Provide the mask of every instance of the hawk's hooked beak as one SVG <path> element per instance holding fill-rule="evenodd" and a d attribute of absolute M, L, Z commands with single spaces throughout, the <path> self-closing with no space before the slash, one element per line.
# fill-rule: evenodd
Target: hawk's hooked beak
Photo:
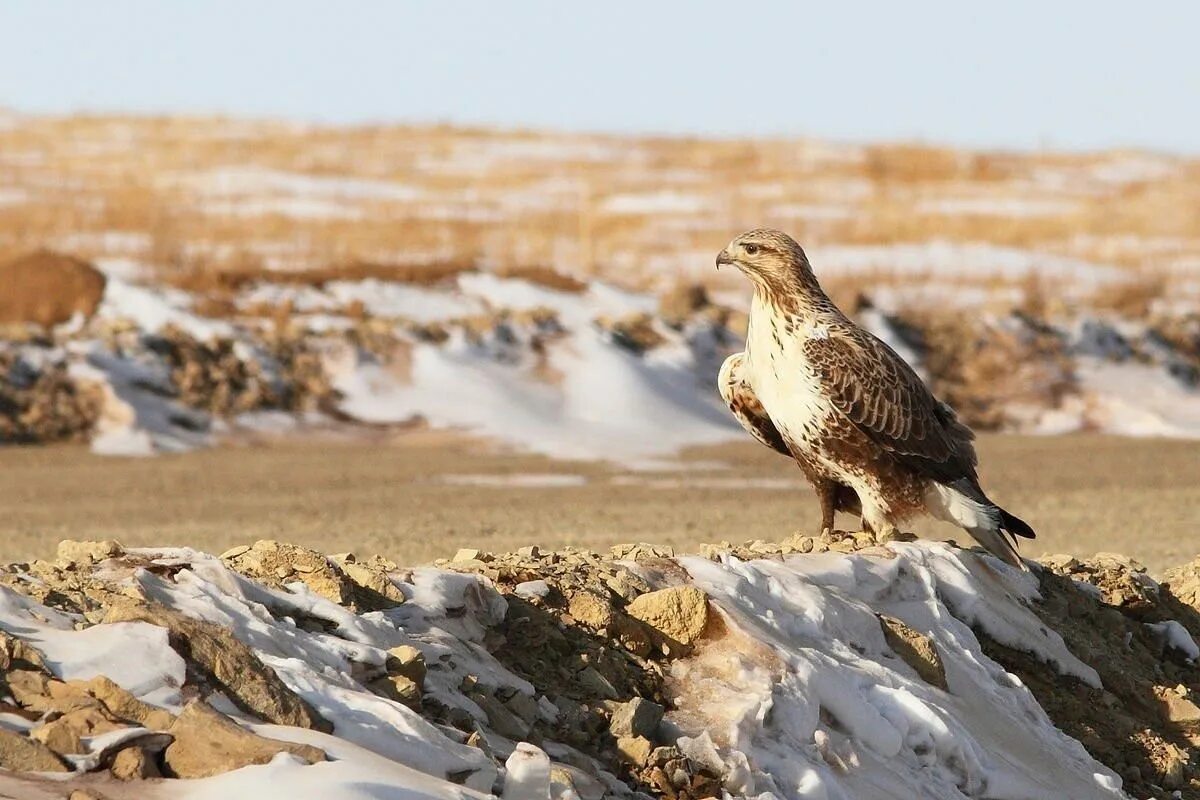
<path fill-rule="evenodd" d="M 735 263 L 733 259 L 730 255 L 727 250 L 723 249 L 717 256 L 716 261 L 716 268 L 719 270 L 722 265 L 732 265 Z"/>

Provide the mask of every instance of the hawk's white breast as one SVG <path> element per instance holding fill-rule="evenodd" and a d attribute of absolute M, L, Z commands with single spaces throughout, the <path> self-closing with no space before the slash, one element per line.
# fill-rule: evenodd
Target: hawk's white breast
<path fill-rule="evenodd" d="M 746 369 L 749 382 L 775 425 L 796 446 L 812 452 L 818 432 L 826 423 L 832 407 L 803 351 L 804 342 L 809 338 L 828 338 L 828 329 L 820 324 L 799 325 L 792 333 L 785 332 L 782 325 L 773 326 L 773 321 L 782 322 L 774 308 L 756 294 L 751 309 L 747 339 Z"/>

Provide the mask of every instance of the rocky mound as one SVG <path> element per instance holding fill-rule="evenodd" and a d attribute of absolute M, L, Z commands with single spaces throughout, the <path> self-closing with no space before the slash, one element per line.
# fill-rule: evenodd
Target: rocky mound
<path fill-rule="evenodd" d="M 434 566 L 407 570 L 381 558 L 323 554 L 270 540 L 237 547 L 218 557 L 180 549 L 125 549 L 115 542 L 63 542 L 54 561 L 7 565 L 0 574 L 0 795 L 90 798 L 283 796 L 392 797 L 399 786 L 433 797 L 571 798 L 751 796 L 857 798 L 912 797 L 1200 797 L 1200 719 L 1195 578 L 1200 560 L 1159 586 L 1132 562 L 1113 556 L 1085 562 L 1058 556 L 1025 575 L 975 551 L 837 532 L 825 536 L 707 547 L 701 556 L 679 556 L 657 545 L 625 545 L 604 554 L 581 550 L 496 554 L 467 549 Z"/>
<path fill-rule="evenodd" d="M 106 280 L 104 275 L 91 264 L 75 257 L 43 250 L 0 263 L 0 285 L 5 289 L 0 294 L 0 325 L 33 324 L 47 329 L 67 322 L 77 315 L 86 320 L 94 314 L 104 295 Z"/>

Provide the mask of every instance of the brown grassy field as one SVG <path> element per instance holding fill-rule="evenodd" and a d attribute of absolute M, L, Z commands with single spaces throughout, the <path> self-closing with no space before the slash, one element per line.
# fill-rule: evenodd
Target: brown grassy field
<path fill-rule="evenodd" d="M 931 242 L 976 243 L 1117 266 L 1160 293 L 1169 280 L 1175 296 L 1200 292 L 1194 277 L 1200 258 L 1200 160 L 1126 151 L 1086 154 L 980 151 L 901 143 L 850 145 L 799 139 L 748 140 L 603 136 L 436 126 L 330 127 L 223 118 L 107 116 L 46 117 L 15 115 L 0 127 L 0 256 L 49 245 L 84 257 L 130 259 L 192 289 L 212 288 L 288 269 L 313 277 L 350 267 L 408 278 L 426 267 L 438 273 L 466 265 L 602 276 L 645 289 L 699 277 L 718 287 L 736 279 L 711 271 L 712 254 L 736 232 L 763 224 L 783 228 L 811 247 Z M 912 269 L 894 270 L 886 261 L 842 279 L 839 292 L 922 280 Z M 929 275 L 992 289 L 1014 283 L 1003 274 L 970 275 Z M 1043 290 L 1064 277 L 1049 276 Z"/>
<path fill-rule="evenodd" d="M 450 556 L 460 545 L 499 551 L 529 544 L 601 547 L 624 541 L 653 541 L 685 547 L 722 540 L 778 539 L 797 530 L 812 531 L 818 517 L 815 501 L 793 466 L 753 442 L 692 449 L 681 462 L 685 469 L 633 473 L 596 463 L 556 462 L 540 457 L 501 453 L 479 441 L 442 434 L 415 433 L 370 442 L 333 439 L 221 448 L 139 461 L 97 457 L 78 447 L 12 448 L 0 450 L 0 560 L 50 555 L 59 538 L 117 538 L 127 544 L 176 544 L 216 551 L 260 538 L 288 540 L 329 552 L 382 553 L 400 562 L 415 563 Z M 1032 523 L 1040 538 L 1024 547 L 1026 554 L 1124 552 L 1159 570 L 1200 553 L 1200 443 L 1087 436 L 1027 437 L 986 435 L 979 441 L 986 485 L 994 498 Z M 576 485 L 517 487 L 503 483 L 527 475 L 579 475 Z M 938 537 L 955 533 L 939 523 L 919 523 L 916 531 Z"/>

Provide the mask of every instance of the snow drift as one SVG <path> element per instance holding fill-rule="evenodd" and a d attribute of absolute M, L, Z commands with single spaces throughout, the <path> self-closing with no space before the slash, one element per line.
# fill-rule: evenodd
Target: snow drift
<path fill-rule="evenodd" d="M 55 339 L 2 344 L 0 359 L 17 364 L 0 384 L 19 394 L 22 375 L 61 370 L 100 399 L 64 421 L 53 419 L 60 402 L 21 396 L 8 403 L 21 439 L 88 437 L 98 452 L 124 455 L 170 452 L 211 444 L 230 431 L 290 432 L 333 423 L 453 428 L 558 458 L 603 459 L 635 465 L 676 453 L 683 448 L 745 438 L 716 395 L 715 378 L 723 358 L 743 347 L 744 311 L 714 302 L 700 286 L 659 298 L 592 281 L 569 291 L 518 278 L 465 270 L 432 287 L 370 279 L 319 284 L 255 283 L 241 288 L 219 320 L 196 313 L 199 298 L 179 290 L 138 284 L 112 273 L 93 320 L 58 330 Z M 1045 433 L 1090 430 L 1141 436 L 1200 437 L 1200 322 L 1193 316 L 1143 322 L 1088 316 L 1043 321 L 1015 313 L 920 318 L 863 303 L 858 321 L 898 351 L 965 420 L 979 428 Z M 40 430 L 25 431 L 24 418 L 38 421 Z"/>

